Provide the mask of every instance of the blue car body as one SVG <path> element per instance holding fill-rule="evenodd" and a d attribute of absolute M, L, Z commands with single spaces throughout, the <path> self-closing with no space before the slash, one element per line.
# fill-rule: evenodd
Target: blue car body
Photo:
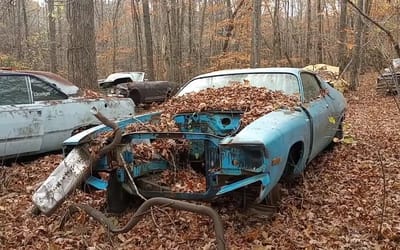
<path fill-rule="evenodd" d="M 256 197 L 257 202 L 263 201 L 282 177 L 301 173 L 309 162 L 331 143 L 334 137 L 340 135 L 346 108 L 346 102 L 342 94 L 313 73 L 298 68 L 257 68 L 219 71 L 197 76 L 183 86 L 178 95 L 201 89 L 190 89 L 191 83 L 195 82 L 197 88 L 206 80 L 217 77 L 233 77 L 247 75 L 251 78 L 253 73 L 259 77 L 270 74 L 276 76 L 270 81 L 277 80 L 271 88 L 299 95 L 301 104 L 293 109 L 282 107 L 260 117 L 240 130 L 241 112 L 225 111 L 211 111 L 177 114 L 173 119 L 180 128 L 180 132 L 136 132 L 123 134 L 121 144 L 115 150 L 129 168 L 119 168 L 116 175 L 118 182 L 125 191 L 134 194 L 138 192 L 147 198 L 160 196 L 177 199 L 194 200 L 210 200 L 251 185 L 260 187 Z M 200 161 L 204 172 L 207 189 L 203 192 L 177 192 L 142 187 L 135 191 L 129 183 L 131 177 L 139 184 L 141 179 L 155 172 L 171 168 L 170 163 L 161 159 L 141 164 L 134 164 L 135 155 L 126 145 L 139 141 L 150 141 L 161 138 L 184 139 L 191 141 L 190 158 L 193 162 Z M 66 151 L 80 156 L 74 158 L 67 156 L 64 161 L 64 167 L 74 165 L 78 159 L 89 157 L 84 149 L 92 139 L 100 133 L 112 129 L 101 124 L 67 139 L 64 143 Z M 59 202 L 50 206 L 45 198 L 52 189 L 51 182 L 46 181 L 33 197 L 34 203 L 44 212 L 50 212 Z M 132 123 L 143 123 L 158 119 L 160 112 L 137 116 L 117 123 L 122 130 Z M 109 189 L 109 183 L 93 175 L 82 176 L 81 181 L 100 189 Z M 91 170 L 101 171 L 110 169 L 108 156 L 103 156 Z M 291 83 L 290 87 L 280 89 L 285 83 L 281 79 L 288 79 Z M 207 129 L 203 128 L 207 123 Z"/>

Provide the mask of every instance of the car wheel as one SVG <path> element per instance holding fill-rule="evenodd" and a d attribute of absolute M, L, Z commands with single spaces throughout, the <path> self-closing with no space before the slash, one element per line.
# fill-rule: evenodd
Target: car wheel
<path fill-rule="evenodd" d="M 266 198 L 266 204 L 272 206 L 279 206 L 279 204 L 281 200 L 281 193 L 282 185 L 279 183 L 277 183 L 272 189 L 269 193 Z"/>
<path fill-rule="evenodd" d="M 116 171 L 112 171 L 109 176 L 108 185 L 106 193 L 107 207 L 107 211 L 113 213 L 121 213 L 128 208 L 129 202 L 129 195 L 125 189 L 122 186 L 118 179 L 117 173 Z"/>
<path fill-rule="evenodd" d="M 288 181 L 292 180 L 295 175 L 295 169 L 299 167 L 305 167 L 303 166 L 299 166 L 300 160 L 302 159 L 304 152 L 304 145 L 300 142 L 298 142 L 291 146 L 287 159 L 287 160 L 284 171 L 281 178 L 281 181 Z"/>
<path fill-rule="evenodd" d="M 32 206 L 30 211 L 33 216 L 37 216 L 41 214 L 41 212 L 39 208 L 35 205 Z"/>
<path fill-rule="evenodd" d="M 334 137 L 338 139 L 343 139 L 344 134 L 343 131 L 343 118 L 340 122 Z"/>

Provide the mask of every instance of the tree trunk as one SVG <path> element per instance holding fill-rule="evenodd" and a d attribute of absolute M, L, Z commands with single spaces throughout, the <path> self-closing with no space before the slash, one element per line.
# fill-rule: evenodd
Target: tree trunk
<path fill-rule="evenodd" d="M 323 48 L 322 44 L 323 28 L 323 11 L 321 1 L 323 0 L 317 0 L 317 20 L 318 26 L 317 45 L 317 62 L 319 63 L 323 63 Z"/>
<path fill-rule="evenodd" d="M 260 30 L 261 16 L 261 0 L 253 0 L 253 15 L 252 36 L 252 45 L 251 62 L 251 66 L 252 68 L 256 68 L 260 66 L 260 44 L 261 34 Z"/>
<path fill-rule="evenodd" d="M 167 10 L 167 22 L 169 38 L 169 59 L 168 57 L 169 63 L 169 79 L 175 81 L 179 81 L 179 68 L 180 62 L 179 47 L 180 43 L 179 42 L 180 38 L 179 31 L 179 19 L 178 15 L 177 4 L 178 4 L 176 0 L 170 1 L 170 7 L 167 2 L 165 6 Z"/>
<path fill-rule="evenodd" d="M 49 39 L 49 51 L 50 67 L 50 71 L 54 73 L 57 73 L 57 65 L 56 44 L 56 24 L 54 6 L 54 0 L 49 0 L 47 1 L 48 11 L 49 32 L 48 41 Z"/>
<path fill-rule="evenodd" d="M 359 76 L 361 64 L 361 49 L 363 38 L 363 22 L 362 18 L 363 18 L 360 14 L 357 18 L 355 34 L 355 44 L 352 56 L 352 62 L 353 62 L 350 74 L 350 89 L 355 91 L 358 87 L 359 83 Z M 358 0 L 358 8 L 364 12 L 365 11 L 364 6 L 364 0 Z"/>
<path fill-rule="evenodd" d="M 228 16 L 230 22 L 229 23 L 226 28 L 226 36 L 223 47 L 223 52 L 225 52 L 227 51 L 230 39 L 231 35 L 232 37 L 232 32 L 234 28 L 234 20 L 239 10 L 243 5 L 245 1 L 243 0 L 240 1 L 238 5 L 234 12 L 232 14 L 232 9 L 231 2 L 230 0 L 226 0 Z"/>
<path fill-rule="evenodd" d="M 26 44 L 27 47 L 29 47 L 28 41 L 29 33 L 28 22 L 26 8 L 26 0 L 22 0 L 22 9 L 24 21 L 24 40 Z"/>
<path fill-rule="evenodd" d="M 347 35 L 346 31 L 347 25 L 347 0 L 340 0 L 340 16 L 339 23 L 338 42 L 339 40 L 338 47 L 338 62 L 340 72 L 341 74 L 348 62 L 347 61 Z"/>
<path fill-rule="evenodd" d="M 60 68 L 64 71 L 65 68 L 67 68 L 67 66 L 65 62 L 66 55 L 65 54 L 65 41 L 64 37 L 63 26 L 62 17 L 61 17 L 63 12 L 61 6 L 57 6 L 57 17 L 58 39 L 57 45 L 58 47 L 57 66 Z"/>
<path fill-rule="evenodd" d="M 149 8 L 149 4 L 148 0 L 142 0 L 143 16 L 144 29 L 146 44 L 145 42 L 146 52 L 146 57 L 147 75 L 149 80 L 153 80 L 155 79 L 153 59 L 153 45 L 152 38 L 150 17 Z"/>
<path fill-rule="evenodd" d="M 198 40 L 199 40 L 198 51 L 197 71 L 198 72 L 200 72 L 202 64 L 202 56 L 203 38 L 204 30 L 205 16 L 207 5 L 207 0 L 204 0 L 203 3 L 203 7 L 201 16 L 200 27 L 200 32 Z"/>
<path fill-rule="evenodd" d="M 66 13 L 69 29 L 67 57 L 68 63 L 68 75 L 70 80 L 79 86 L 85 88 L 92 88 L 96 86 L 97 80 L 95 39 L 94 18 L 94 5 L 93 0 L 82 0 L 78 1 L 68 1 L 66 4 Z"/>
<path fill-rule="evenodd" d="M 140 27 L 140 23 L 141 21 L 138 12 L 138 8 L 136 4 L 136 0 L 132 0 L 131 3 L 132 12 L 133 32 L 135 37 L 134 42 L 135 40 L 135 52 L 136 50 L 135 70 L 143 70 L 143 66 L 142 45 L 142 33 Z"/>
<path fill-rule="evenodd" d="M 273 17 L 273 32 L 274 30 L 273 37 L 273 55 L 274 65 L 276 65 L 278 60 L 281 58 L 281 46 L 280 29 L 279 16 L 280 4 L 280 0 L 275 0 L 275 3 Z"/>
<path fill-rule="evenodd" d="M 112 21 L 113 29 L 113 38 L 112 36 L 113 43 L 113 47 L 112 66 L 113 72 L 116 72 L 116 64 L 117 64 L 116 60 L 117 56 L 117 52 L 119 45 L 119 28 L 118 21 L 119 9 L 121 2 L 121 0 L 118 0 L 115 8 Z"/>
<path fill-rule="evenodd" d="M 17 32 L 16 40 L 17 54 L 17 58 L 18 60 L 22 60 L 23 53 L 22 52 L 22 37 L 21 30 L 22 26 L 21 13 L 21 1 L 24 1 L 22 0 L 17 0 L 16 4 L 17 4 L 16 8 L 17 20 L 17 28 L 16 26 Z"/>
<path fill-rule="evenodd" d="M 189 60 L 193 58 L 193 45 L 192 47 L 193 41 L 193 31 L 192 33 L 193 27 L 193 21 L 192 23 L 194 12 L 193 14 L 193 10 L 192 1 L 189 1 L 188 12 L 188 48 L 189 52 L 188 55 Z"/>
<path fill-rule="evenodd" d="M 311 23 L 311 11 L 312 7 L 311 4 L 311 0 L 307 0 L 307 26 L 306 39 L 306 43 L 305 60 L 305 64 L 307 65 L 311 63 L 310 57 L 311 53 L 311 38 L 312 34 Z"/>

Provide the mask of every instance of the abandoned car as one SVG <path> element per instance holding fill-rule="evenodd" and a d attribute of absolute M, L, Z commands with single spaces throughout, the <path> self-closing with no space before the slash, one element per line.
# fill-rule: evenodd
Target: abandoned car
<path fill-rule="evenodd" d="M 118 84 L 128 82 L 140 81 L 145 81 L 145 72 L 116 72 L 118 73 L 113 73 L 109 75 L 108 75 L 106 79 L 100 79 L 98 83 L 100 88 L 110 88 Z"/>
<path fill-rule="evenodd" d="M 63 141 L 78 132 L 101 123 L 91 114 L 90 110 L 93 106 L 100 110 L 107 117 L 111 119 L 125 119 L 134 116 L 134 103 L 129 98 L 119 98 L 93 99 L 84 97 L 79 88 L 60 76 L 49 72 L 35 71 L 17 71 L 1 70 L 0 75 L 0 159 L 11 158 L 41 153 L 61 149 Z"/>
<path fill-rule="evenodd" d="M 392 59 L 392 63 L 389 68 L 385 68 L 376 79 L 376 90 L 378 94 L 383 95 L 391 94 L 392 95 L 397 95 L 400 91 L 400 58 Z"/>
<path fill-rule="evenodd" d="M 37 190 L 33 196 L 33 203 L 42 212 L 48 215 L 52 213 L 76 187 L 82 187 L 82 183 L 100 189 L 107 189 L 107 202 L 109 211 L 120 212 L 124 210 L 133 197 L 145 199 L 153 197 L 163 197 L 184 200 L 203 200 L 210 201 L 237 191 L 258 203 L 263 203 L 269 194 L 282 178 L 299 174 L 304 170 L 305 166 L 336 138 L 342 137 L 342 124 L 345 116 L 346 102 L 342 94 L 311 72 L 295 68 L 256 68 L 218 71 L 198 76 L 186 83 L 180 91 L 164 105 L 160 106 L 161 110 L 137 116 L 114 124 L 103 119 L 99 113 L 95 115 L 106 124 L 89 129 L 71 137 L 64 142 L 65 152 L 69 152 L 57 168 Z M 188 169 L 190 174 L 179 174 Z M 105 172 L 107 177 L 102 177 Z"/>
<path fill-rule="evenodd" d="M 159 103 L 164 101 L 176 93 L 180 85 L 176 83 L 168 81 L 150 81 L 145 79 L 145 72 L 119 72 L 111 74 L 104 80 L 99 83 L 100 88 L 107 89 L 107 93 L 112 96 L 130 97 L 135 103 L 138 107 L 141 104 L 150 104 L 154 102 Z"/>

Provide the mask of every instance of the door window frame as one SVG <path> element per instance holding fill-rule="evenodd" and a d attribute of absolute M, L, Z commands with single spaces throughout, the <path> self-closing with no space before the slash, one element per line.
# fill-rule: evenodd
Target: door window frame
<path fill-rule="evenodd" d="M 22 105 L 28 105 L 33 103 L 33 98 L 32 91 L 30 85 L 30 80 L 28 75 L 9 74 L 8 74 L 1 74 L 0 77 L 9 77 L 24 78 L 25 86 L 27 92 L 23 94 L 26 94 L 28 98 L 28 101 L 24 103 L 20 103 L 4 104 L 0 104 L 0 106 L 4 106 L 9 105 L 13 106 Z"/>
<path fill-rule="evenodd" d="M 307 72 L 302 72 L 301 71 L 300 76 L 302 82 L 303 94 L 303 99 L 304 103 L 309 103 L 320 98 L 321 96 L 321 91 L 322 89 L 321 84 L 318 78 L 314 74 Z M 306 82 L 303 77 L 304 75 L 309 76 L 310 76 L 314 83 L 315 82 L 316 82 L 318 87 L 318 95 L 316 96 L 312 96 L 310 99 L 307 95 L 306 97 L 306 87 L 305 82 Z"/>
<path fill-rule="evenodd" d="M 50 101 L 63 100 L 68 99 L 68 95 L 61 91 L 50 83 L 38 77 L 34 76 L 28 76 L 29 78 L 29 85 L 31 92 L 32 103 L 33 102 L 37 102 Z M 35 98 L 33 92 L 32 83 L 32 79 L 34 79 L 46 85 L 59 94 L 62 98 L 53 99 L 45 100 L 35 100 Z"/>

